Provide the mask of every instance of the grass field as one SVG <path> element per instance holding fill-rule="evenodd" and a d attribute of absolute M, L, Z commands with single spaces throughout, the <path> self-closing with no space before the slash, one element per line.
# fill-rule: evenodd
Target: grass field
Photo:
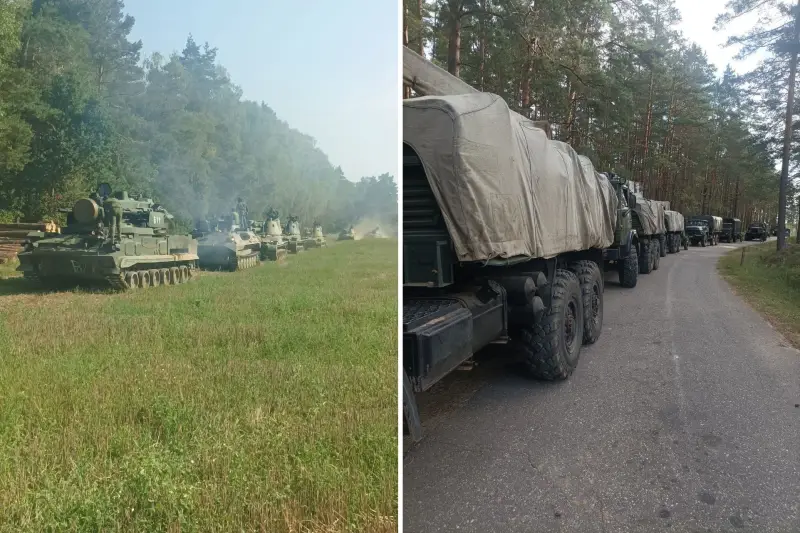
<path fill-rule="evenodd" d="M 731 283 L 735 290 L 763 315 L 798 348 L 800 348 L 800 245 L 792 244 L 780 253 L 776 253 L 776 243 L 773 241 L 745 248 L 744 264 L 740 266 L 742 255 L 741 249 L 731 251 L 720 259 L 718 266 L 720 273 Z"/>
<path fill-rule="evenodd" d="M 118 294 L 75 292 L 47 293 L 33 291 L 12 272 L 15 265 L 0 265 L 0 532 L 88 531 L 185 532 L 283 531 L 394 531 L 397 526 L 397 240 L 346 241 L 291 257 L 282 265 L 270 264 L 237 273 L 205 273 L 191 284 Z"/>

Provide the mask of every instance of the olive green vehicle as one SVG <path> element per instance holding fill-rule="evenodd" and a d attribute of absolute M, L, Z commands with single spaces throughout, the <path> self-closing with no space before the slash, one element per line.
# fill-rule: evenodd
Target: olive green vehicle
<path fill-rule="evenodd" d="M 198 246 L 199 264 L 203 269 L 236 271 L 254 267 L 260 264 L 261 257 L 262 241 L 257 235 L 248 229 L 240 226 L 239 213 L 233 212 L 218 223 L 217 230 L 206 233 L 198 239 Z"/>
<path fill-rule="evenodd" d="M 110 185 L 104 183 L 99 186 L 97 192 L 76 202 L 71 210 L 67 209 L 67 223 L 60 234 L 47 235 L 27 243 L 24 251 L 19 254 L 20 265 L 17 270 L 23 273 L 24 278 L 52 287 L 87 285 L 103 286 L 118 290 L 125 290 L 186 283 L 195 277 L 199 260 L 197 241 L 188 235 L 168 235 L 169 222 L 173 217 L 162 207 L 150 199 L 130 197 L 126 191 L 112 193 Z"/>
<path fill-rule="evenodd" d="M 304 250 L 304 241 L 301 233 L 299 221 L 296 216 L 290 216 L 284 229 L 283 237 L 287 242 L 287 246 L 289 253 L 295 254 Z"/>
<path fill-rule="evenodd" d="M 341 241 L 348 240 L 355 240 L 356 237 L 354 229 L 351 225 L 348 230 L 343 230 L 339 235 L 337 240 Z"/>
<path fill-rule="evenodd" d="M 268 259 L 274 261 L 283 260 L 288 254 L 288 242 L 284 238 L 280 219 L 277 211 L 273 209 L 268 212 L 266 220 L 260 226 L 260 230 L 259 235 L 262 242 L 262 259 Z"/>
<path fill-rule="evenodd" d="M 638 284 L 640 242 L 636 231 L 633 227 L 633 210 L 636 204 L 636 198 L 625 179 L 611 172 L 603 173 L 611 184 L 617 197 L 617 213 L 614 240 L 611 246 L 603 250 L 604 268 L 606 272 L 617 270 L 620 286 L 627 288 L 633 288 Z"/>
<path fill-rule="evenodd" d="M 313 229 L 305 236 L 304 247 L 308 249 L 313 248 L 318 248 L 327 246 L 325 237 L 321 225 L 316 220 L 313 225 Z"/>

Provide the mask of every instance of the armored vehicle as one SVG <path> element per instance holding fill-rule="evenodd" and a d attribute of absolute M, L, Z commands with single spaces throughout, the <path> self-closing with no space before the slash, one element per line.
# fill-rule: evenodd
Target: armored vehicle
<path fill-rule="evenodd" d="M 61 229 L 61 235 L 49 236 L 26 244 L 26 248 L 19 256 L 19 268 L 25 278 L 38 281 L 48 286 L 102 285 L 117 290 L 132 289 L 187 282 L 195 276 L 199 258 L 197 241 L 188 235 L 168 235 L 169 222 L 173 217 L 161 206 L 150 199 L 133 198 L 125 190 L 112 193 L 110 185 L 104 183 L 89 197 L 78 200 L 71 210 L 67 209 L 67 225 Z"/>
<path fill-rule="evenodd" d="M 288 243 L 284 238 L 279 215 L 276 210 L 272 209 L 267 213 L 266 219 L 261 226 L 259 234 L 264 246 L 262 249 L 262 258 L 274 261 L 283 260 L 288 254 Z"/>
<path fill-rule="evenodd" d="M 612 186 L 617 197 L 618 204 L 614 240 L 611 247 L 605 248 L 603 252 L 604 266 L 605 271 L 617 269 L 620 285 L 627 288 L 632 288 L 636 286 L 639 272 L 638 255 L 639 239 L 632 225 L 632 207 L 635 206 L 636 198 L 630 190 L 625 179 L 611 172 L 604 174 Z"/>
<path fill-rule="evenodd" d="M 241 226 L 239 213 L 235 211 L 229 215 L 221 218 L 216 225 L 215 231 L 208 232 L 198 239 L 198 251 L 200 267 L 207 269 L 235 271 L 257 266 L 260 262 L 262 243 L 258 236 L 247 228 Z"/>
<path fill-rule="evenodd" d="M 582 344 L 593 344 L 601 335 L 603 316 L 603 250 L 613 245 L 618 205 L 614 187 L 581 162 L 569 144 L 550 140 L 544 130 L 511 110 L 499 96 L 483 93 L 450 96 L 427 96 L 403 101 L 403 330 L 404 406 L 407 413 L 417 413 L 415 395 L 431 386 L 489 344 L 508 344 L 508 351 L 518 356 L 527 374 L 545 380 L 567 380 L 578 364 Z M 412 426 L 415 414 L 406 416 Z"/>
<path fill-rule="evenodd" d="M 289 253 L 295 254 L 304 250 L 304 242 L 301 233 L 299 221 L 296 216 L 290 216 L 284 229 L 283 236 L 287 242 L 287 246 Z"/>
<path fill-rule="evenodd" d="M 323 247 L 327 246 L 324 234 L 322 228 L 321 224 L 314 220 L 313 228 L 306 237 L 304 241 L 304 247 L 306 248 Z"/>
<path fill-rule="evenodd" d="M 749 227 L 745 235 L 745 241 L 756 241 L 754 240 L 766 241 L 768 237 L 767 229 L 766 224 L 762 223 L 752 223 Z"/>
<path fill-rule="evenodd" d="M 660 250 L 662 238 L 666 233 L 663 204 L 646 199 L 642 193 L 634 193 L 636 200 L 632 215 L 633 228 L 636 230 L 639 241 L 638 257 L 640 274 L 648 274 L 659 268 L 661 254 Z"/>
<path fill-rule="evenodd" d="M 364 235 L 364 238 L 385 238 L 385 236 L 382 231 L 381 232 L 379 225 L 372 230 Z"/>
<path fill-rule="evenodd" d="M 682 243 L 682 238 L 684 231 L 684 218 L 682 214 L 676 211 L 669 210 L 665 210 L 664 216 L 664 220 L 666 231 L 666 244 L 668 253 L 679 253 Z"/>
<path fill-rule="evenodd" d="M 355 240 L 356 237 L 354 229 L 351 225 L 348 230 L 342 230 L 339 235 L 337 240 L 341 241 L 346 240 Z"/>

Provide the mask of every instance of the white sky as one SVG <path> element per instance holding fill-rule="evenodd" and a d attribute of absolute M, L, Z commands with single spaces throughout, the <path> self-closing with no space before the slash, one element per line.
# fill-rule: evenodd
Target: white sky
<path fill-rule="evenodd" d="M 754 23 L 755 16 L 748 16 L 729 24 L 725 31 L 719 32 L 713 30 L 715 17 L 725 11 L 726 0 L 675 0 L 675 5 L 681 11 L 682 21 L 679 27 L 687 40 L 695 42 L 704 49 L 710 62 L 716 66 L 718 73 L 722 74 L 728 62 L 739 75 L 751 69 L 757 64 L 757 59 L 754 55 L 743 61 L 735 61 L 733 58 L 738 51 L 736 47 L 725 48 L 721 47 L 727 40 L 728 35 L 740 33 Z"/>

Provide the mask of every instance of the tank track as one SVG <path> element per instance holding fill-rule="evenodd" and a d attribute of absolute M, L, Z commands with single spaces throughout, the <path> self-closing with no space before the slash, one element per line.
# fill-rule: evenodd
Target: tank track
<path fill-rule="evenodd" d="M 260 252 L 256 251 L 249 255 L 237 258 L 236 271 L 240 271 L 258 266 L 260 263 Z"/>
<path fill-rule="evenodd" d="M 140 289 L 153 288 L 162 285 L 175 285 L 184 284 L 196 279 L 199 273 L 199 269 L 196 265 L 190 264 L 177 264 L 170 267 L 147 269 L 142 268 L 126 270 L 117 275 L 112 275 L 103 277 L 108 287 L 115 291 L 124 291 Z M 135 287 L 130 286 L 127 274 L 134 273 L 140 275 L 144 272 L 149 272 L 153 276 L 157 276 L 158 282 L 150 281 L 149 285 L 143 286 L 139 281 L 139 285 Z M 186 276 L 181 275 L 179 269 L 182 267 L 187 267 Z"/>

